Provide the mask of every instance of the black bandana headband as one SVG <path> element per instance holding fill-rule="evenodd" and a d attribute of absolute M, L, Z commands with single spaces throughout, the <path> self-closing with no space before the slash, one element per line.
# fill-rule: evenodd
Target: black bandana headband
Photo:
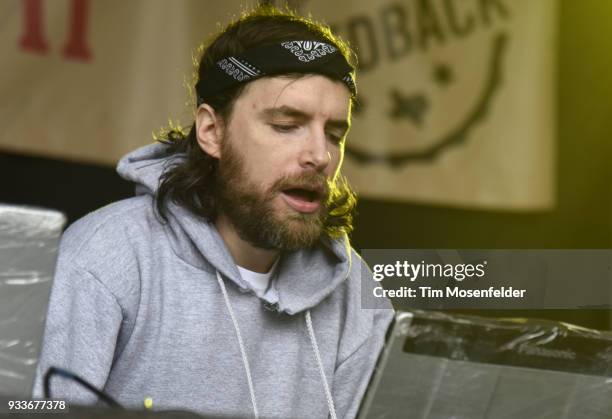
<path fill-rule="evenodd" d="M 354 96 L 357 92 L 352 73 L 353 69 L 348 63 L 340 51 L 335 47 L 327 43 L 316 41 L 301 41 L 295 40 L 264 46 L 246 51 L 239 55 L 227 57 L 217 62 L 215 67 L 209 70 L 196 85 L 196 90 L 198 105 L 217 94 L 238 84 L 248 82 L 264 76 L 292 73 L 312 73 L 325 75 L 333 79 L 342 80 Z"/>

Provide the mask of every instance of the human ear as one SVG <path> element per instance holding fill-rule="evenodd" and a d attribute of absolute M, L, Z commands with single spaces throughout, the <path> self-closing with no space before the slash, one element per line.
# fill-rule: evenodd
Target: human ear
<path fill-rule="evenodd" d="M 218 159 L 220 158 L 221 142 L 223 135 L 223 127 L 222 120 L 220 117 L 210 105 L 204 103 L 198 107 L 195 120 L 196 126 L 196 135 L 198 144 L 203 151 L 209 155 Z"/>

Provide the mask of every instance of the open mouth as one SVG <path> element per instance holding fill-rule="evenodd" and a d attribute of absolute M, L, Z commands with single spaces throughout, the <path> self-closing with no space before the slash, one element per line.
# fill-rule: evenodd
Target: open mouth
<path fill-rule="evenodd" d="M 320 208 L 323 196 L 323 192 L 321 188 L 301 187 L 294 187 L 282 190 L 282 194 L 286 202 L 296 211 L 304 213 L 310 213 L 314 212 Z"/>
<path fill-rule="evenodd" d="M 300 199 L 305 201 L 312 202 L 316 200 L 320 200 L 320 194 L 316 190 L 312 190 L 303 188 L 291 188 L 283 191 L 286 194 L 296 198 L 296 199 Z"/>

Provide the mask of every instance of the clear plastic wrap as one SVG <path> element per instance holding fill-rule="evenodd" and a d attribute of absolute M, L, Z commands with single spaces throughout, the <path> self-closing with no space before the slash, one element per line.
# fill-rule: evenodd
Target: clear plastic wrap
<path fill-rule="evenodd" d="M 363 405 L 361 418 L 477 419 L 482 418 L 576 419 L 612 418 L 612 334 L 583 328 L 559 322 L 524 319 L 495 319 L 435 312 L 415 311 L 399 314 Z"/>
<path fill-rule="evenodd" d="M 0 204 L 0 394 L 15 396 L 29 397 L 41 343 L 52 278 L 56 261 L 58 240 L 66 220 L 63 214 L 56 211 L 6 205 Z"/>

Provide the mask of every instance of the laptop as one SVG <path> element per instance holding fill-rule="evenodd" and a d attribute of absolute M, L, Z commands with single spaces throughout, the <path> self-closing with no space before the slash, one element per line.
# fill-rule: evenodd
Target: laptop
<path fill-rule="evenodd" d="M 596 419 L 612 418 L 612 333 L 587 329 L 558 322 L 530 319 L 498 319 L 428 311 L 398 312 L 388 334 L 387 341 L 362 403 L 358 418 L 455 419 L 501 419 L 505 418 Z"/>
<path fill-rule="evenodd" d="M 66 217 L 57 211 L 28 207 L 0 204 L 0 395 L 29 400 L 34 379 L 36 366 L 40 351 L 53 275 L 56 263 L 59 239 L 66 222 Z"/>

